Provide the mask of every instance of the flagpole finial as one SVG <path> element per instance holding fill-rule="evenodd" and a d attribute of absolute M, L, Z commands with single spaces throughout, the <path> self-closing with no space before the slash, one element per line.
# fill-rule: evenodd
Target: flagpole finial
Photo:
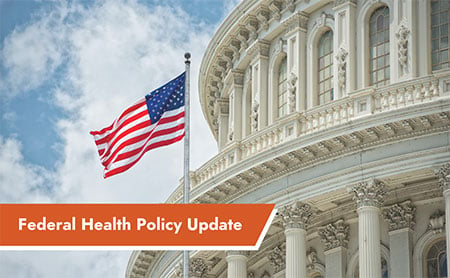
<path fill-rule="evenodd" d="M 189 59 L 191 58 L 191 54 L 188 52 L 187 51 L 184 55 L 185 59 L 186 59 L 185 63 L 188 64 L 190 64 L 190 60 Z"/>

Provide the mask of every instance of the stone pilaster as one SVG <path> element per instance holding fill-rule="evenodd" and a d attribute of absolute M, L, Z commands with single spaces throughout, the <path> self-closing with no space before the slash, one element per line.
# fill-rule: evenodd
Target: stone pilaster
<path fill-rule="evenodd" d="M 341 98 L 346 96 L 356 88 L 356 36 L 354 35 L 356 31 L 356 1 L 352 0 L 339 0 L 335 2 L 334 12 L 335 17 L 334 40 L 334 49 L 336 66 L 334 66 L 334 83 L 335 99 Z"/>
<path fill-rule="evenodd" d="M 369 181 L 359 183 L 352 188 L 352 189 L 357 205 L 359 233 L 358 235 L 359 245 L 359 265 L 360 277 L 364 278 L 381 277 L 381 260 L 380 237 L 380 207 L 383 202 L 383 198 L 385 194 L 384 187 L 384 183 L 375 179 Z"/>
<path fill-rule="evenodd" d="M 299 202 L 293 204 L 285 207 L 280 210 L 280 214 L 284 223 L 286 240 L 286 277 L 306 277 L 307 272 L 306 267 L 306 229 L 313 212 L 310 205 Z"/>
<path fill-rule="evenodd" d="M 322 241 L 325 245 L 325 261 L 326 277 L 341 278 L 345 277 L 346 261 L 346 250 L 348 243 L 348 239 L 349 225 L 345 224 L 344 219 L 340 219 L 335 222 L 327 225 L 325 227 L 319 228 L 319 235 Z"/>
<path fill-rule="evenodd" d="M 230 278 L 246 278 L 247 276 L 247 266 L 248 252 L 242 251 L 228 251 L 227 254 L 226 258 L 227 264 L 227 277 Z"/>
<path fill-rule="evenodd" d="M 412 233 L 415 223 L 415 208 L 409 200 L 404 202 L 390 206 L 384 209 L 383 214 L 385 219 L 389 226 L 390 266 L 391 266 L 390 275 L 393 277 L 413 277 L 412 253 L 413 251 Z"/>
<path fill-rule="evenodd" d="M 289 113 L 297 111 L 304 111 L 306 108 L 306 57 L 307 25 L 309 17 L 305 13 L 299 12 L 294 14 L 284 22 L 286 28 L 287 46 L 287 62 L 288 66 L 287 70 L 288 76 L 288 91 L 289 95 L 288 99 L 289 109 Z"/>
<path fill-rule="evenodd" d="M 244 72 L 237 70 L 231 70 L 232 80 L 232 85 L 231 91 L 229 96 L 230 108 L 229 126 L 228 139 L 230 141 L 238 141 L 242 139 L 242 105 L 244 101 L 243 98 Z"/>
<path fill-rule="evenodd" d="M 267 110 L 268 106 L 268 62 L 270 45 L 264 41 L 257 41 L 247 50 L 247 55 L 251 57 L 252 61 L 251 67 L 252 73 L 252 92 L 251 117 L 251 128 L 252 132 L 259 130 L 267 126 L 268 120 Z"/>
<path fill-rule="evenodd" d="M 227 137 L 229 130 L 228 132 L 229 116 L 229 104 L 228 99 L 221 98 L 216 101 L 215 106 L 215 114 L 218 115 L 218 143 L 219 151 L 225 146 L 228 140 Z"/>
<path fill-rule="evenodd" d="M 440 187 L 442 188 L 445 201 L 445 222 L 447 226 L 448 224 L 446 223 L 450 223 L 450 163 L 447 163 L 441 167 L 437 172 L 436 170 L 436 175 L 438 176 L 439 182 Z M 445 230 L 446 238 L 446 250 L 447 254 L 450 254 L 450 229 L 446 228 Z M 447 270 L 450 266 L 450 256 L 447 256 Z"/>

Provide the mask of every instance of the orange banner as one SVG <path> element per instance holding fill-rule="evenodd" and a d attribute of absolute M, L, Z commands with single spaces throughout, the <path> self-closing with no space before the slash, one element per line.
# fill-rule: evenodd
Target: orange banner
<path fill-rule="evenodd" d="M 143 248 L 164 250 L 185 249 L 223 249 L 257 250 L 275 214 L 274 204 L 0 204 L 0 249 L 40 249 L 38 247 L 60 247 L 55 249 L 78 247 L 89 247 L 88 249 L 97 249 L 92 247 L 125 247 L 131 249 L 139 249 Z"/>

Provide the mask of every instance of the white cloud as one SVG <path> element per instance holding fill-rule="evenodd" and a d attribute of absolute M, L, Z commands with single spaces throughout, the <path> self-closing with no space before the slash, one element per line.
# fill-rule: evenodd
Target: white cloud
<path fill-rule="evenodd" d="M 50 278 L 54 277 L 75 278 L 84 277 L 82 278 L 97 277 L 123 277 L 126 269 L 126 262 L 131 254 L 131 251 L 107 251 L 103 252 L 91 251 L 80 252 L 76 251 L 68 251 L 64 252 L 50 251 L 45 252 L 41 251 L 30 251 L 26 252 L 20 251 L 10 251 L 8 252 L 0 252 L 0 262 L 2 277 L 27 278 Z"/>
<path fill-rule="evenodd" d="M 52 192 L 46 185 L 47 182 L 51 181 L 51 173 L 40 167 L 28 164 L 25 162 L 21 153 L 21 144 L 16 138 L 8 138 L 6 139 L 0 136 L 0 190 L 1 202 L 47 202 L 51 200 Z"/>
<path fill-rule="evenodd" d="M 27 90 L 36 88 L 50 77 L 55 70 L 63 61 L 65 46 L 64 38 L 67 30 L 63 25 L 68 13 L 67 6 L 61 5 L 57 10 L 51 11 L 34 23 L 25 27 L 19 29 L 15 29 L 4 41 L 4 46 L 1 52 L 0 59 L 1 63 L 8 73 L 3 79 L 3 87 L 0 92 L 8 96 L 12 96 L 16 94 L 21 90 Z"/>
<path fill-rule="evenodd" d="M 174 77 L 184 70 L 184 51 L 192 52 L 191 90 L 192 96 L 191 158 L 192 170 L 196 169 L 216 152 L 215 143 L 205 122 L 198 102 L 197 79 L 200 61 L 215 26 L 194 26 L 188 15 L 179 9 L 161 5 L 149 8 L 136 2 L 109 1 L 95 3 L 86 10 L 71 4 L 61 3 L 50 12 L 42 12 L 35 22 L 11 34 L 6 40 L 1 56 L 8 71 L 5 82 L 16 94 L 35 87 L 46 81 L 52 82 L 54 88 L 54 102 L 66 112 L 65 118 L 57 120 L 56 129 L 61 140 L 57 147 L 62 157 L 55 173 L 27 164 L 21 153 L 20 141 L 13 138 L 0 138 L 0 202 L 25 202 L 30 201 L 53 202 L 88 202 L 134 203 L 163 202 L 177 185 L 182 173 L 182 142 L 146 154 L 140 162 L 126 173 L 104 180 L 92 137 L 88 131 L 109 125 L 124 108 L 146 93 Z M 2 252 L 0 256 L 0 269 L 9 277 L 123 277 L 129 253 L 101 252 Z M 52 79 L 52 73 L 59 67 L 63 67 L 59 79 Z"/>

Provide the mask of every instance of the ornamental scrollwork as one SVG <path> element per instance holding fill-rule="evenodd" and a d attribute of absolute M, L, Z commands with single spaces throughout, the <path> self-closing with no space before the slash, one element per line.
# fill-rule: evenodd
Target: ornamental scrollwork
<path fill-rule="evenodd" d="M 410 32 L 410 30 L 404 25 L 406 24 L 401 24 L 396 34 L 395 34 L 397 38 L 398 53 L 398 57 L 399 63 L 402 67 L 406 67 L 408 60 L 408 36 Z"/>
<path fill-rule="evenodd" d="M 443 165 L 439 170 L 435 171 L 436 176 L 437 174 L 438 180 L 439 186 L 440 186 L 443 191 L 450 189 L 450 163 L 447 163 Z"/>
<path fill-rule="evenodd" d="M 292 71 L 288 79 L 288 88 L 289 96 L 288 94 L 289 106 L 289 113 L 291 113 L 295 111 L 296 97 L 296 85 L 297 77 L 294 72 L 295 71 Z"/>
<path fill-rule="evenodd" d="M 433 233 L 437 234 L 442 233 L 445 229 L 445 213 L 439 210 L 438 210 L 430 216 L 429 221 L 428 229 L 432 231 Z"/>
<path fill-rule="evenodd" d="M 344 89 L 346 85 L 346 69 L 348 52 L 344 47 L 340 47 L 340 48 L 335 58 L 337 61 L 338 76 L 338 80 L 340 88 Z"/>
<path fill-rule="evenodd" d="M 276 273 L 284 269 L 285 267 L 285 261 L 286 247 L 285 243 L 282 244 L 277 246 L 268 254 L 268 258 L 270 262 L 270 263 L 274 269 L 275 274 Z"/>
<path fill-rule="evenodd" d="M 192 277 L 196 277 L 200 278 L 205 276 L 208 272 L 210 267 L 206 264 L 204 260 L 200 258 L 194 258 L 190 263 L 189 269 L 191 278 Z"/>

